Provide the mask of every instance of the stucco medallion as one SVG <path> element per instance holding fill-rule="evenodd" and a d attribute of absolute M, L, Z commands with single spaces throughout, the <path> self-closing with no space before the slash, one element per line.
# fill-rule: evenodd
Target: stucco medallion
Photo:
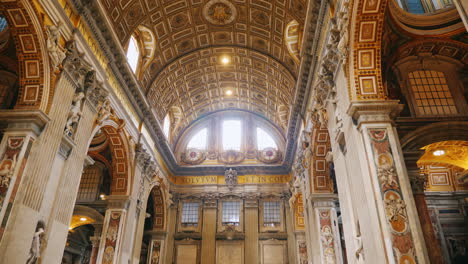
<path fill-rule="evenodd" d="M 204 6 L 203 11 L 203 15 L 207 21 L 215 25 L 225 25 L 233 22 L 237 15 L 237 11 L 234 5 L 230 2 L 226 0 L 211 0 Z"/>

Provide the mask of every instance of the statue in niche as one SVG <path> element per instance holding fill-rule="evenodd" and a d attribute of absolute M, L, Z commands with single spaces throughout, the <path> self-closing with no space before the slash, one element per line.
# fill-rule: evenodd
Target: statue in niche
<path fill-rule="evenodd" d="M 72 104 L 67 120 L 64 133 L 66 134 L 64 135 L 72 136 L 74 133 L 75 128 L 82 115 L 81 108 L 82 101 L 85 96 L 83 92 L 78 92 L 80 93 L 75 94 L 75 96 L 73 99 Z"/>
<path fill-rule="evenodd" d="M 57 26 L 55 25 L 50 25 L 46 27 L 47 40 L 46 42 L 47 48 L 51 61 L 52 66 L 54 69 L 54 71 L 58 71 L 63 61 L 66 57 L 65 50 L 59 43 L 60 35 L 60 30 L 62 26 L 62 22 L 58 22 Z"/>
<path fill-rule="evenodd" d="M 356 260 L 356 263 L 360 264 L 364 264 L 365 263 L 364 259 L 363 250 L 363 245 L 362 238 L 361 234 L 359 221 L 357 221 L 356 230 L 356 236 L 354 237 L 356 246 L 355 256 Z"/>
<path fill-rule="evenodd" d="M 41 244 L 41 240 L 43 236 L 45 231 L 44 228 L 44 224 L 41 220 L 37 225 L 33 238 L 30 250 L 26 264 L 35 264 L 40 256 Z"/>
<path fill-rule="evenodd" d="M 0 187 L 8 188 L 10 184 L 16 165 L 17 154 L 15 154 L 12 159 L 9 159 L 5 158 L 1 161 L 0 166 Z M 1 204 L 0 207 L 1 209 Z"/>

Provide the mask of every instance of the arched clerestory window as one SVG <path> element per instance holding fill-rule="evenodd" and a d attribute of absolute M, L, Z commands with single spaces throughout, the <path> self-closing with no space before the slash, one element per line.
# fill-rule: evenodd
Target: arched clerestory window
<path fill-rule="evenodd" d="M 126 53 L 128 64 L 129 62 L 130 67 L 133 71 L 135 74 L 137 70 L 140 57 L 140 52 L 138 46 L 137 41 L 133 35 L 132 35 L 130 39 L 129 44 L 127 50 L 127 55 Z"/>

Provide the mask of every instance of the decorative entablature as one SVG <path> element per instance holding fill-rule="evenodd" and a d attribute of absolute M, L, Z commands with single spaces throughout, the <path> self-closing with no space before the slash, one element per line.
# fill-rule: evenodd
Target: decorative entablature
<path fill-rule="evenodd" d="M 226 185 L 226 175 L 206 175 L 204 176 L 174 176 L 169 178 L 170 182 L 176 185 Z M 287 174 L 281 175 L 264 175 L 259 174 L 255 175 L 237 175 L 237 185 L 260 184 L 287 184 L 291 179 L 291 175 Z"/>

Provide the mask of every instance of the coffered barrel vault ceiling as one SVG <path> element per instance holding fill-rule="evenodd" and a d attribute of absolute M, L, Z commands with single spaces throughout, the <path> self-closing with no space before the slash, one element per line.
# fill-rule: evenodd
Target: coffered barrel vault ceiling
<path fill-rule="evenodd" d="M 289 22 L 296 21 L 301 29 L 304 23 L 307 6 L 305 0 L 111 0 L 100 0 L 122 45 L 125 46 L 130 36 L 138 26 L 142 25 L 152 30 L 156 39 L 155 57 L 153 61 L 142 75 L 141 84 L 157 116 L 160 121 L 171 107 L 179 107 L 183 114 L 177 133 L 201 116 L 222 109 L 243 109 L 255 112 L 267 118 L 279 127 L 286 129 L 285 119 L 288 115 L 287 111 L 292 104 L 299 63 L 294 53 L 290 54 L 286 40 L 292 39 L 297 43 L 297 39 L 284 35 Z M 224 55 L 231 57 L 231 64 L 222 65 L 219 58 Z M 234 93 L 228 97 L 224 92 L 230 88 Z"/>

